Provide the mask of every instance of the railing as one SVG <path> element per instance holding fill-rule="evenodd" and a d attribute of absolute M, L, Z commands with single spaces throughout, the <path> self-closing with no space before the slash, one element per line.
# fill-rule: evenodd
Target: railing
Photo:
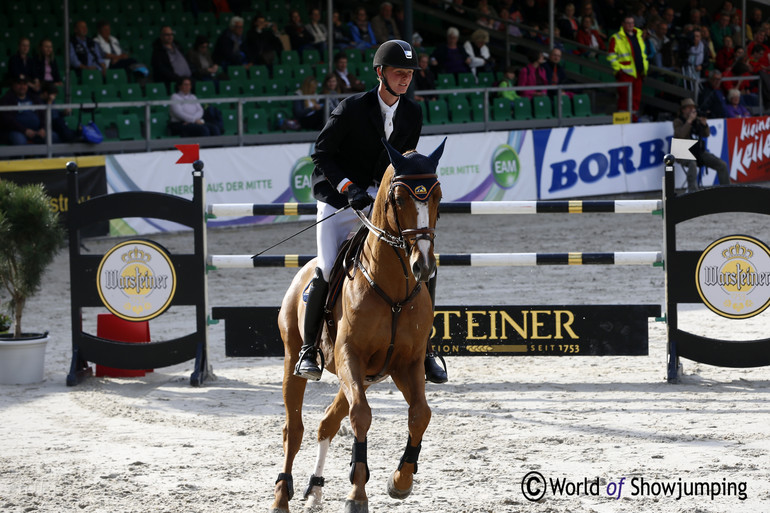
<path fill-rule="evenodd" d="M 317 135 L 316 131 L 276 132 L 264 134 L 250 134 L 245 131 L 244 105 L 255 103 L 261 106 L 277 102 L 291 102 L 299 100 L 324 98 L 326 105 L 329 98 L 339 99 L 350 95 L 294 95 L 290 96 L 260 96 L 198 99 L 198 101 L 160 100 L 110 102 L 98 103 L 78 103 L 26 106 L 12 106 L 0 107 L 0 111 L 45 110 L 46 144 L 15 146 L 0 146 L 0 157 L 13 157 L 44 156 L 99 153 L 139 152 L 173 148 L 177 144 L 190 139 L 176 138 L 153 139 L 151 131 L 152 107 L 176 104 L 194 103 L 218 105 L 236 104 L 238 132 L 234 135 L 213 136 L 195 140 L 203 146 L 242 146 L 248 144 L 260 144 L 314 141 Z M 82 143 L 67 143 L 51 144 L 52 110 L 68 111 L 97 109 L 130 108 L 143 108 L 144 125 L 143 140 L 106 141 L 97 145 Z M 422 96 L 448 96 L 460 94 L 482 94 L 484 106 L 483 120 L 470 123 L 453 123 L 442 125 L 424 125 L 423 133 L 448 133 L 466 131 L 475 132 L 527 127 L 564 126 L 571 124 L 606 123 L 610 119 L 601 117 L 591 120 L 580 118 L 579 122 L 563 115 L 561 102 L 555 101 L 555 115 L 552 119 L 521 121 L 494 121 L 490 115 L 491 100 L 496 93 L 507 91 L 524 91 L 533 89 L 555 91 L 557 98 L 566 91 L 626 88 L 630 97 L 629 83 L 587 83 L 551 86 L 464 88 L 415 91 Z"/>

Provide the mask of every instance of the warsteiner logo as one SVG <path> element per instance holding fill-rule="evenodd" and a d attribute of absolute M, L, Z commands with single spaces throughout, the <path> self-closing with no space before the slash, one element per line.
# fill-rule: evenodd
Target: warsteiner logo
<path fill-rule="evenodd" d="M 705 305 L 720 316 L 736 319 L 744 319 L 757 315 L 770 306 L 770 249 L 758 240 L 748 236 L 732 235 L 715 241 L 702 253 L 696 268 L 696 281 L 698 292 Z"/>
<path fill-rule="evenodd" d="M 304 156 L 297 160 L 290 173 L 291 187 L 292 193 L 294 197 L 298 202 L 303 203 L 314 202 L 315 200 L 312 194 L 312 175 L 314 168 L 314 164 L 312 160 L 309 156 Z"/>
<path fill-rule="evenodd" d="M 491 171 L 496 183 L 502 188 L 509 189 L 513 187 L 517 182 L 520 171 L 520 161 L 517 153 L 510 145 L 502 144 L 495 151 L 492 157 L 491 166 Z"/>
<path fill-rule="evenodd" d="M 150 241 L 138 240 L 129 240 L 115 246 L 106 253 L 102 259 L 97 272 L 97 290 L 105 306 L 115 315 L 128 321 L 145 321 L 157 317 L 167 309 L 174 296 L 176 285 L 175 270 L 168 254 L 162 247 Z"/>

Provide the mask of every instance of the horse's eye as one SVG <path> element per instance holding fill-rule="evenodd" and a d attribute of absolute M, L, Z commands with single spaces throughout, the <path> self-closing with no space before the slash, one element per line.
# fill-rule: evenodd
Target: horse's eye
<path fill-rule="evenodd" d="M 405 204 L 405 200 L 401 197 L 396 197 L 396 202 L 397 206 L 401 207 L 402 206 Z"/>

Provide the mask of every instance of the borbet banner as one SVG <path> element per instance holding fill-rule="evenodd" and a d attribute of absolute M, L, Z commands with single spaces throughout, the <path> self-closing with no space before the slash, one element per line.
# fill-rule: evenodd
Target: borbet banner
<path fill-rule="evenodd" d="M 738 118 L 725 119 L 727 126 L 727 134 L 729 153 L 730 177 L 740 182 L 770 181 L 770 117 Z"/>

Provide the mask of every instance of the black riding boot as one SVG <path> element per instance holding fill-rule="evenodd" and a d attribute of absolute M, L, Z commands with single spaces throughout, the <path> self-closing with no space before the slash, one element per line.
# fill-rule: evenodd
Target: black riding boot
<path fill-rule="evenodd" d="M 431 351 L 430 339 L 427 344 L 427 349 L 424 363 L 426 379 L 428 381 L 439 384 L 447 382 L 448 378 L 447 375 L 446 364 L 442 356 Z M 428 281 L 428 288 L 430 295 L 433 308 L 435 309 L 435 293 L 437 277 L 435 275 Z M 436 358 L 440 359 L 443 365 L 443 367 L 436 362 Z"/>
<path fill-rule="evenodd" d="M 295 367 L 294 375 L 316 381 L 320 380 L 323 370 L 323 362 L 320 367 L 317 362 L 318 349 L 316 347 L 317 334 L 321 326 L 328 289 L 328 284 L 323 278 L 321 268 L 315 268 L 314 277 L 308 286 L 303 335 L 304 335 L 304 343 L 301 349 L 298 362 Z"/>

